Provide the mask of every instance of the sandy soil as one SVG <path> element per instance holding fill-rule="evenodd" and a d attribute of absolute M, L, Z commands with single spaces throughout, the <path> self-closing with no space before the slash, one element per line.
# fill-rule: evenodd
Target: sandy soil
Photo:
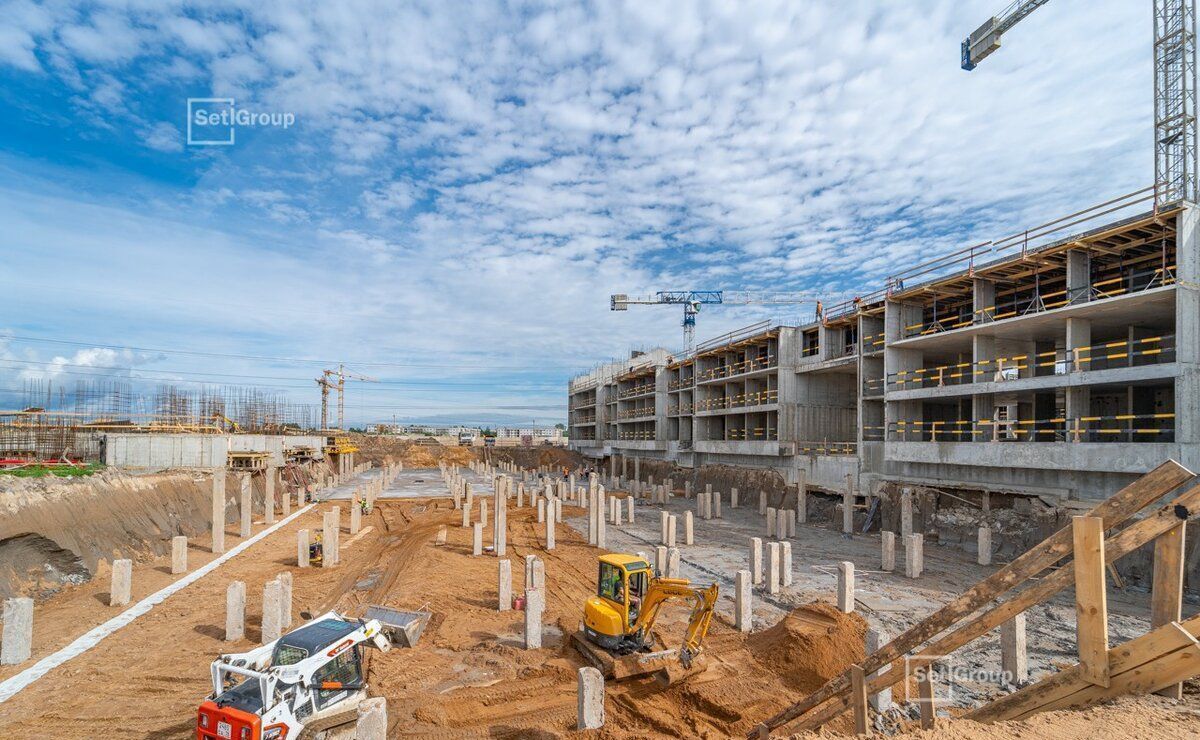
<path fill-rule="evenodd" d="M 412 609 L 427 605 L 434 615 L 417 649 L 371 655 L 369 675 L 373 694 L 388 697 L 391 735 L 408 737 L 551 736 L 575 734 L 575 671 L 583 662 L 566 639 L 579 623 L 582 601 L 594 588 L 596 552 L 572 528 L 560 527 L 556 551 L 545 553 L 532 508 L 509 510 L 509 558 L 513 563 L 515 593 L 523 590 L 523 556 L 532 552 L 545 560 L 548 592 L 544 649 L 522 650 L 522 612 L 496 610 L 496 557 L 470 555 L 469 537 L 449 499 L 382 500 L 356 539 L 344 532 L 342 564 L 332 569 L 296 569 L 293 560 L 296 529 L 319 526 L 322 504 L 167 601 L 82 656 L 53 671 L 7 703 L 0 712 L 0 737 L 190 737 L 195 707 L 208 690 L 208 664 L 220 652 L 247 650 L 258 640 L 262 585 L 284 569 L 294 576 L 293 616 L 334 608 L 355 616 L 372 603 Z M 864 621 L 821 604 L 788 612 L 797 605 L 790 599 L 773 608 L 784 619 L 747 637 L 735 632 L 721 615 L 709 634 L 706 671 L 665 689 L 650 678 L 608 684 L 604 737 L 738 737 L 861 657 Z M 943 719 L 938 730 L 911 735 L 930 738 L 1135 737 L 1200 737 L 1197 696 L 1190 694 L 1180 706 L 1149 698 L 1086 711 L 1050 714 L 1019 723 L 986 726 Z M 120 611 L 107 605 L 107 575 L 69 588 L 38 605 L 35 630 L 35 660 Z M 247 639 L 236 644 L 223 642 L 225 588 L 234 579 L 247 582 Z M 166 558 L 137 563 L 134 578 L 135 600 L 172 581 Z M 681 637 L 687 609 L 679 606 L 665 610 L 659 630 L 670 645 Z M 209 559 L 205 538 L 193 540 L 192 568 Z M 843 715 L 822 733 L 849 730 L 849 716 Z M 445 546 L 433 544 L 439 526 L 449 527 Z M 579 517 L 583 511 L 567 506 L 565 518 Z M 0 679 L 17 672 L 6 666 Z M 227 541 L 237 543 L 233 526 Z"/>

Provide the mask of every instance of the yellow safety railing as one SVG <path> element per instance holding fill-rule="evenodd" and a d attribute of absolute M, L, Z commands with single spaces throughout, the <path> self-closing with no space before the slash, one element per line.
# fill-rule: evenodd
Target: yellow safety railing
<path fill-rule="evenodd" d="M 1061 417 L 1042 419 L 985 419 L 977 421 L 965 420 L 902 420 L 889 424 L 887 430 L 888 438 L 895 441 L 1041 441 L 1096 442 L 1120 441 L 1131 442 L 1168 442 L 1174 440 L 1173 413 L 1129 414 L 1071 418 Z"/>
<path fill-rule="evenodd" d="M 655 416 L 655 407 L 651 405 L 637 408 L 623 410 L 618 412 L 617 418 L 622 419 L 626 419 Z"/>
<path fill-rule="evenodd" d="M 882 331 L 878 333 L 864 336 L 861 341 L 861 352 L 866 353 L 881 350 L 885 344 L 885 332 Z"/>
<path fill-rule="evenodd" d="M 697 411 L 708 411 L 718 409 L 736 408 L 770 404 L 778 401 L 778 389 L 770 389 L 759 392 L 747 394 L 739 394 L 711 399 L 696 400 L 694 406 Z"/>
<path fill-rule="evenodd" d="M 770 427 L 757 427 L 748 429 L 726 429 L 724 437 L 724 441 L 749 441 L 753 440 L 766 441 L 776 441 L 778 438 L 778 430 Z"/>
<path fill-rule="evenodd" d="M 777 358 L 771 354 L 764 356 L 754 356 L 738 362 L 717 366 L 699 373 L 698 378 L 703 381 L 726 378 L 751 372 L 777 367 Z"/>
<path fill-rule="evenodd" d="M 965 306 L 960 305 L 940 316 L 935 313 L 932 319 L 903 327 L 903 333 L 906 338 L 948 331 L 980 323 L 990 323 L 1016 317 L 1055 309 L 1077 302 L 1101 300 L 1152 288 L 1173 284 L 1175 264 L 1149 270 L 1142 270 L 1094 281 L 1087 288 L 1070 291 L 1066 288 L 1043 292 L 1035 289 L 1030 297 L 1003 304 L 998 303 L 972 311 L 967 311 Z"/>
<path fill-rule="evenodd" d="M 802 348 L 801 353 L 801 357 L 807 357 L 816 355 L 819 353 L 820 349 L 819 343 L 816 343 L 809 346 Z"/>
<path fill-rule="evenodd" d="M 797 443 L 797 451 L 800 454 L 815 455 L 856 455 L 858 450 L 857 443 L 852 441 L 827 442 L 801 442 Z"/>
<path fill-rule="evenodd" d="M 650 394 L 655 392 L 655 384 L 650 382 L 627 389 L 618 393 L 618 398 L 625 399 L 637 396 Z"/>

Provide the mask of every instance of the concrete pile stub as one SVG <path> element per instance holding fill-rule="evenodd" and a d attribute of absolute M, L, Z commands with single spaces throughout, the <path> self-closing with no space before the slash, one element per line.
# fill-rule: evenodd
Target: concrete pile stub
<path fill-rule="evenodd" d="M 386 740 L 388 728 L 386 698 L 378 697 L 366 699 L 360 702 L 357 708 L 357 717 L 353 738 L 357 740 Z"/>
<path fill-rule="evenodd" d="M 841 561 L 838 567 L 837 594 L 837 605 L 839 610 L 845 613 L 853 612 L 855 608 L 855 583 L 854 564 L 849 561 Z"/>
<path fill-rule="evenodd" d="M 604 677 L 598 669 L 589 666 L 578 668 L 577 708 L 577 730 L 582 731 L 603 728 L 605 719 L 604 708 Z"/>
<path fill-rule="evenodd" d="M 282 633 L 282 588 L 278 579 L 264 583 L 261 622 L 261 644 L 267 644 L 278 639 Z"/>
<path fill-rule="evenodd" d="M 297 566 L 300 568 L 309 568 L 309 529 L 300 529 L 297 533 Z"/>
<path fill-rule="evenodd" d="M 755 537 L 750 539 L 750 568 L 749 570 L 752 575 L 752 583 L 759 586 L 762 582 L 762 560 L 763 554 L 761 538 Z"/>
<path fill-rule="evenodd" d="M 3 608 L 3 626 L 0 638 L 0 665 L 18 665 L 30 659 L 33 633 L 33 598 L 16 597 L 5 600 Z"/>
<path fill-rule="evenodd" d="M 895 570 L 895 533 L 890 531 L 883 531 L 881 534 L 881 569 L 886 572 L 891 572 Z"/>
<path fill-rule="evenodd" d="M 923 534 L 911 534 L 906 541 L 905 556 L 906 576 L 910 578 L 917 578 L 921 576 L 923 572 Z"/>
<path fill-rule="evenodd" d="M 692 511 L 686 511 L 684 514 L 684 545 L 693 545 L 694 541 L 694 519 Z"/>
<path fill-rule="evenodd" d="M 241 581 L 234 581 L 227 586 L 226 603 L 225 641 L 237 641 L 243 639 L 245 635 L 245 612 L 246 590 L 245 583 Z"/>
<path fill-rule="evenodd" d="M 735 580 L 735 628 L 742 632 L 750 632 L 752 628 L 752 576 L 749 570 L 741 570 L 736 573 Z"/>
<path fill-rule="evenodd" d="M 773 595 L 778 594 L 781 587 L 781 547 L 779 542 L 772 542 L 768 544 L 767 565 L 767 572 L 766 576 L 768 593 Z"/>
<path fill-rule="evenodd" d="M 507 611 L 511 609 L 512 603 L 512 578 L 511 561 L 507 559 L 498 561 L 498 611 Z"/>
<path fill-rule="evenodd" d="M 127 559 L 119 559 L 112 562 L 111 585 L 109 600 L 110 606 L 123 606 L 128 604 L 131 599 L 132 560 Z"/>
<path fill-rule="evenodd" d="M 180 535 L 172 538 L 172 560 L 171 573 L 175 575 L 185 573 L 187 568 L 188 541 L 186 536 Z"/>

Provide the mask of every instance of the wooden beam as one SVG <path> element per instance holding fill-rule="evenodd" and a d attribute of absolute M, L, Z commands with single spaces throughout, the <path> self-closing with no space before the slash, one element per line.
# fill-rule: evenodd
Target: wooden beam
<path fill-rule="evenodd" d="M 1151 610 L 1151 627 L 1155 628 L 1180 620 L 1182 615 L 1182 601 L 1184 582 L 1184 552 L 1186 532 L 1186 520 L 1155 539 Z M 1157 692 L 1161 695 L 1178 700 L 1182 699 L 1182 684 L 1175 684 Z"/>
<path fill-rule="evenodd" d="M 1145 694 L 1191 678 L 1200 673 L 1200 643 L 1177 622 L 1166 625 L 1162 630 L 1181 632 L 1183 639 L 1190 639 L 1190 643 L 1181 649 L 1158 655 L 1143 655 L 1139 666 L 1112 677 L 1108 688 L 1087 683 L 1079 691 L 1039 707 L 1035 712 L 1084 707 L 1097 702 L 1119 696 Z"/>
<path fill-rule="evenodd" d="M 933 671 L 926 669 L 920 671 L 918 682 L 920 721 L 922 729 L 933 729 L 936 722 L 936 709 L 932 679 Z"/>
<path fill-rule="evenodd" d="M 1046 706 L 1060 701 L 1091 685 L 1082 678 L 1080 666 L 1076 665 L 978 708 L 965 715 L 968 719 L 986 723 L 1019 719 L 1041 710 Z M 1113 675 L 1119 675 L 1138 668 L 1153 657 L 1171 653 L 1192 644 L 1190 633 L 1200 630 L 1200 617 L 1196 617 L 1181 624 L 1182 629 L 1160 628 L 1110 649 L 1110 669 Z"/>
<path fill-rule="evenodd" d="M 1073 581 L 1072 567 L 1063 567 L 1049 572 L 1014 597 L 969 620 L 963 625 L 924 648 L 919 655 L 907 658 L 909 670 L 914 670 L 952 652 L 1033 606 L 1042 602 L 1070 586 Z M 1111 537 L 1106 544 L 1105 558 L 1114 561 L 1137 549 L 1178 524 L 1182 513 L 1200 508 L 1200 485 L 1192 485 L 1170 502 L 1161 506 L 1148 516 L 1127 527 Z M 849 700 L 842 694 L 830 701 L 817 702 L 824 705 L 795 725 L 796 732 L 812 730 L 845 710 Z M 876 693 L 896 683 L 905 673 L 904 660 L 894 660 L 890 670 L 878 675 L 868 683 L 868 692 Z M 937 617 L 936 613 L 926 620 Z"/>
<path fill-rule="evenodd" d="M 1104 531 L 1102 519 L 1094 517 L 1078 516 L 1072 518 L 1077 628 L 1077 649 L 1084 676 L 1097 685 L 1108 687 L 1110 679 L 1109 671 L 1105 561 L 1104 552 Z"/>
<path fill-rule="evenodd" d="M 869 735 L 867 696 L 865 682 L 865 675 L 862 668 L 857 665 L 851 665 L 850 670 L 852 685 L 852 704 L 856 735 Z"/>
<path fill-rule="evenodd" d="M 883 648 L 865 659 L 861 667 L 868 673 L 874 674 L 885 666 L 895 662 L 938 634 L 1055 564 L 1071 552 L 1072 544 L 1071 528 L 1065 527 L 973 586 L 947 605 L 907 630 Z M 1119 525 L 1172 490 L 1195 477 L 1193 473 L 1175 461 L 1168 460 L 1100 503 L 1090 512 L 1090 516 L 1102 518 L 1107 529 Z M 835 697 L 841 698 L 833 714 L 820 716 L 835 716 L 847 705 L 846 695 L 851 685 L 848 671 L 829 681 L 820 689 L 761 723 L 769 730 L 787 723 Z M 870 683 L 880 682 L 880 689 L 898 681 L 892 675 L 903 676 L 903 668 L 881 674 Z M 815 717 L 806 719 L 804 729 L 811 729 L 823 723 Z M 988 629 L 992 629 L 1013 615 L 1009 615 Z"/>

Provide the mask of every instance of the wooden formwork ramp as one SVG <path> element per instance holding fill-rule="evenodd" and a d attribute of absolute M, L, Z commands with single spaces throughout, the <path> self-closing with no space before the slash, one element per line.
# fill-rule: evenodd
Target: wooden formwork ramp
<path fill-rule="evenodd" d="M 812 731 L 852 706 L 856 706 L 868 697 L 902 680 L 909 672 L 930 664 L 1086 577 L 1093 586 L 1096 578 L 1103 579 L 1106 565 L 1150 542 L 1177 538 L 1174 534 L 1200 505 L 1200 485 L 1196 485 L 1196 475 L 1170 459 L 1097 505 L 1093 509 L 965 591 L 962 595 L 910 628 L 856 666 L 827 682 L 823 687 L 758 725 L 747 737 L 768 737 L 773 730 L 787 726 L 794 732 Z M 1182 588 L 1182 569 L 1172 576 L 1173 547 L 1156 548 L 1155 627 L 1178 619 Z M 1092 679 L 1101 678 L 1111 691 L 1115 668 L 1104 661 L 1099 667 L 1090 660 L 1081 660 Z M 1101 658 L 1107 648 L 1107 631 L 1082 633 L 1080 643 L 1092 652 L 1099 643 Z M 1095 595 L 1101 603 L 1080 604 L 1080 609 L 1093 615 L 1088 621 L 1102 626 L 1107 618 L 1101 591 Z M 1080 561 L 1072 566 L 1055 567 L 1072 554 Z M 1169 494 L 1169 503 L 1142 513 Z M 1140 513 L 1142 517 L 1106 537 L 1102 534 L 1127 524 Z M 1089 544 L 1087 553 L 1076 549 L 1079 542 Z M 873 678 L 854 681 L 859 673 Z M 1164 551 L 1160 568 L 1158 553 Z"/>

